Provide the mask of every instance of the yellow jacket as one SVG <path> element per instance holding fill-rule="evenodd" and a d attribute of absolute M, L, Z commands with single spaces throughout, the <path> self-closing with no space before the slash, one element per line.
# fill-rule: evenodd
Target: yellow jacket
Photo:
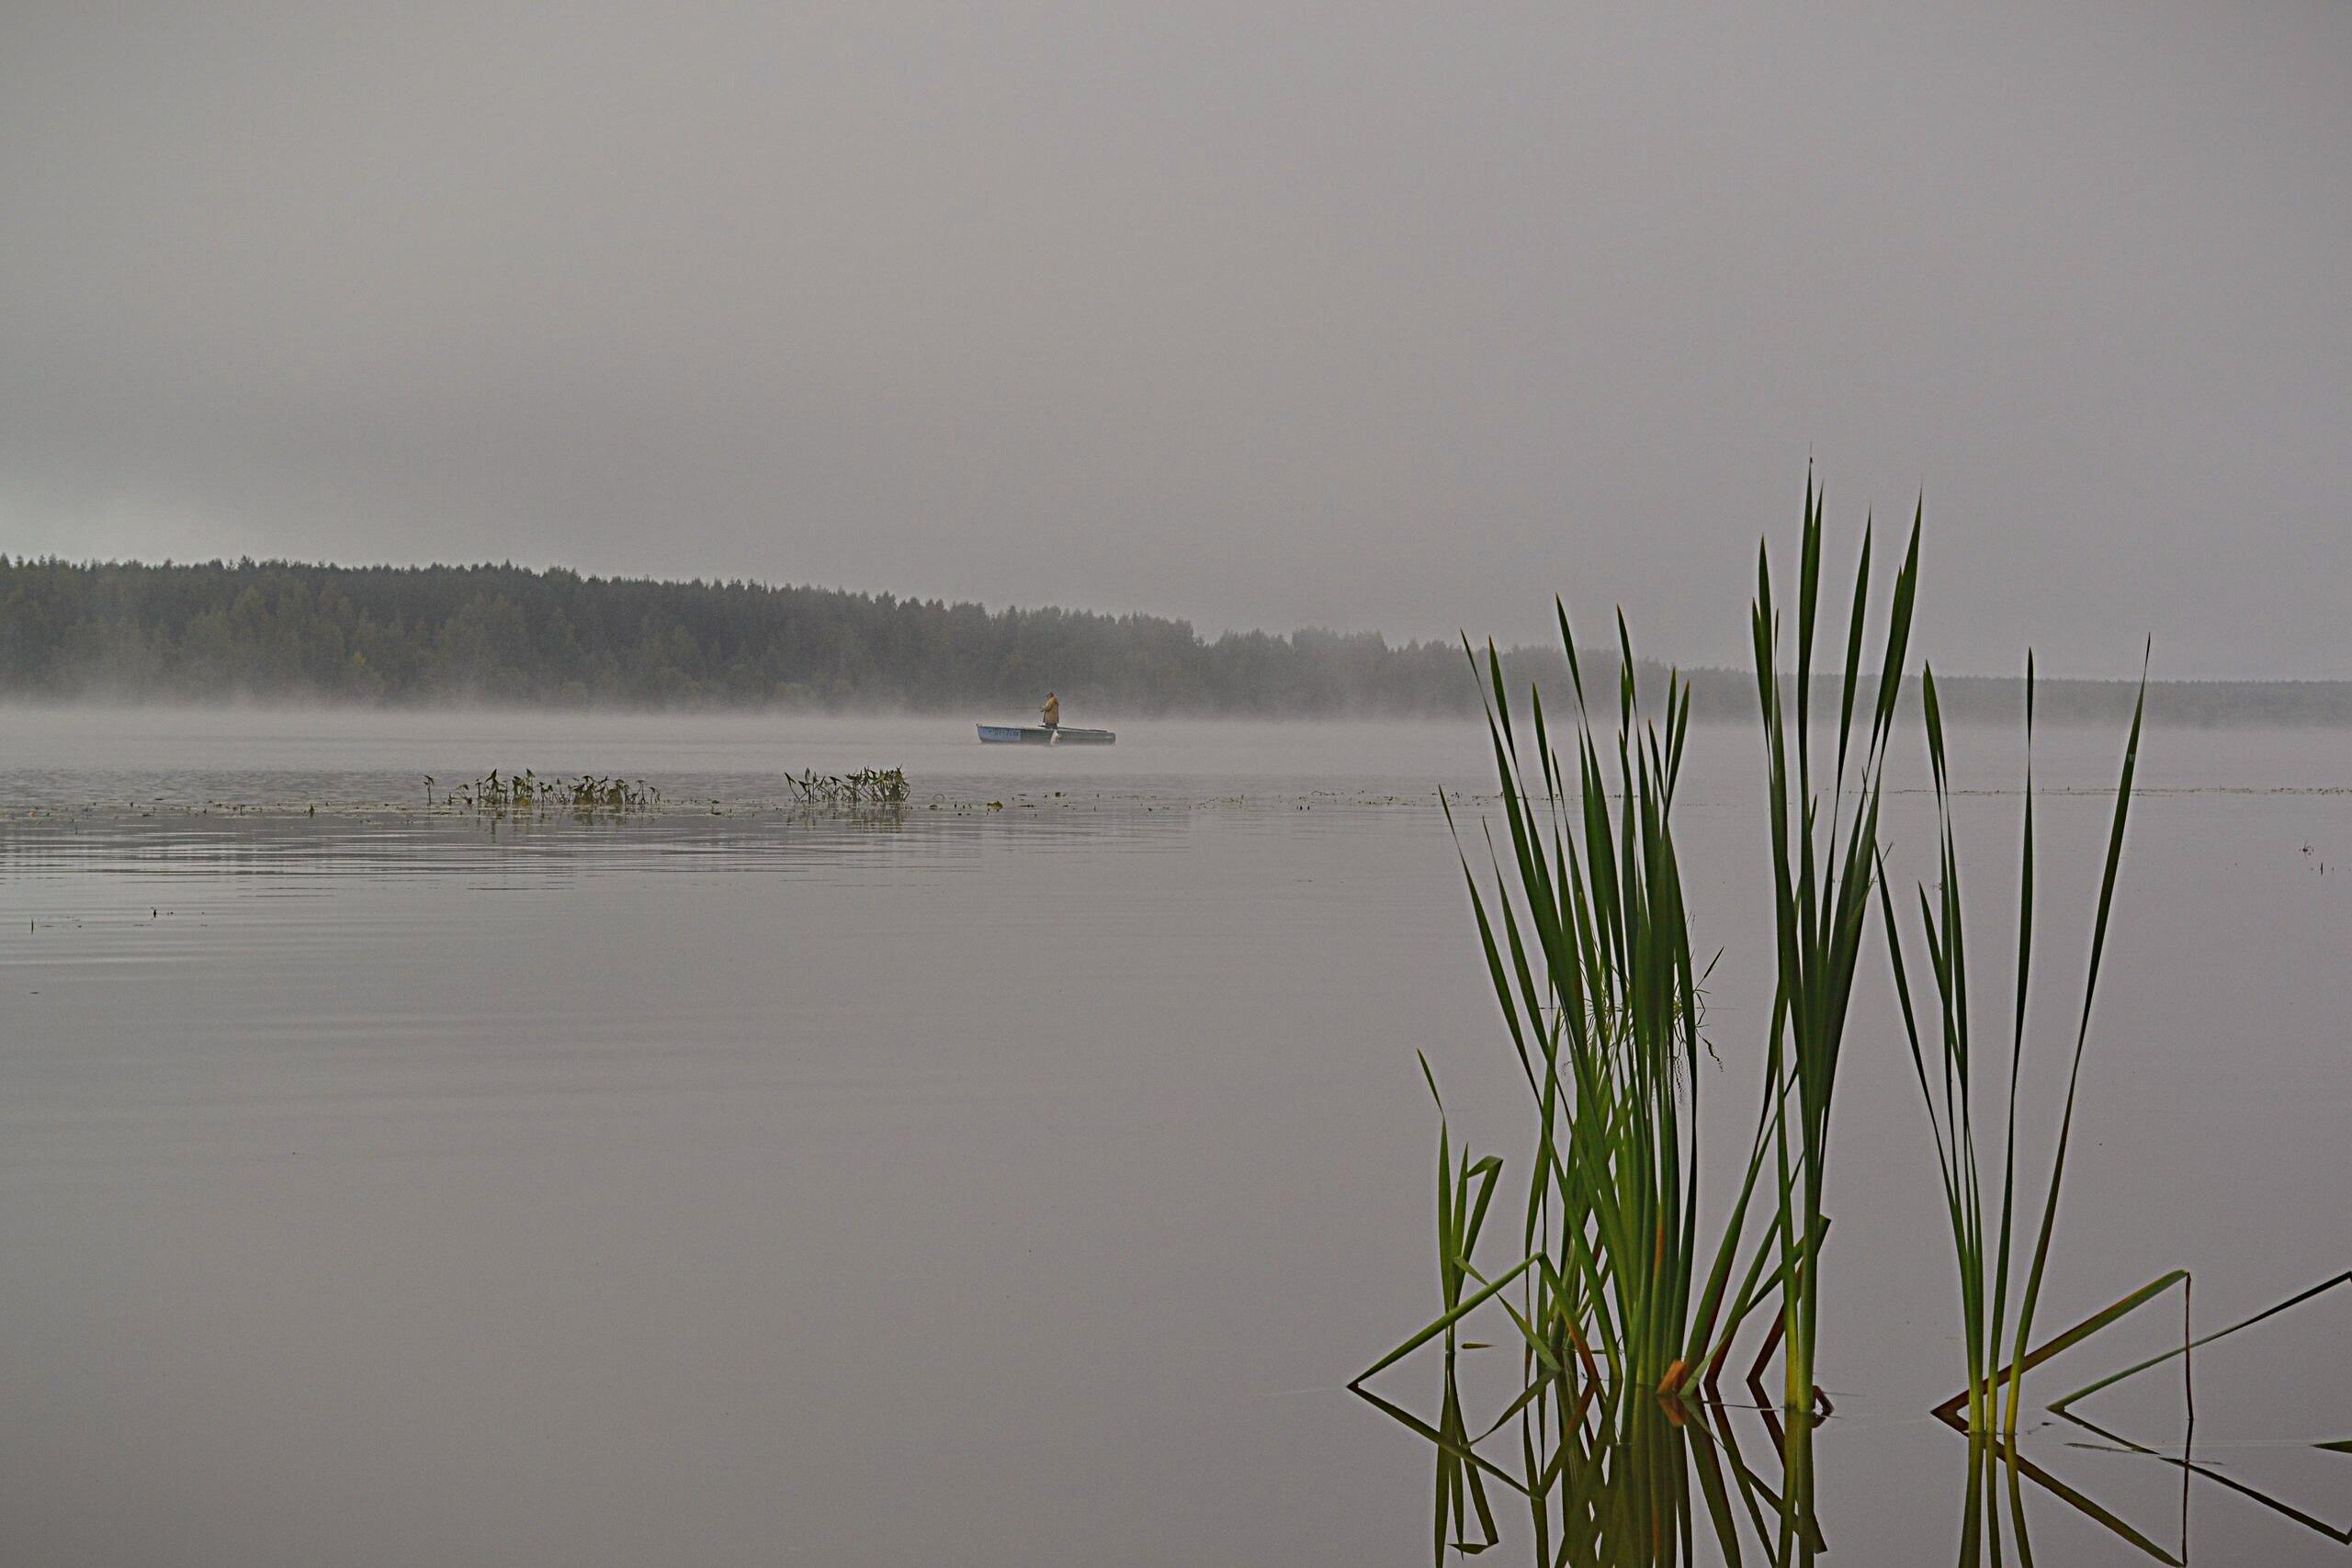
<path fill-rule="evenodd" d="M 1048 727 L 1054 727 L 1058 725 L 1060 717 L 1060 705 L 1057 696 L 1050 694 L 1043 705 L 1043 723 Z"/>

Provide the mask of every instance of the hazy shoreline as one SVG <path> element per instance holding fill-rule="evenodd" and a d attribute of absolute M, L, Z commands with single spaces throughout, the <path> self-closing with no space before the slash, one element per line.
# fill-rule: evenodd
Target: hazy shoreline
<path fill-rule="evenodd" d="M 452 705 L 523 710 L 1018 717 L 1055 690 L 1071 713 L 1125 718 L 1441 719 L 1477 716 L 1492 688 L 1458 644 L 1316 629 L 1203 636 L 1182 618 L 1005 607 L 798 586 L 600 578 L 510 566 L 371 568 L 283 562 L 83 563 L 0 556 L 0 702 L 238 707 L 287 703 L 363 711 L 433 710 Z M 2172 727 L 2352 727 L 2352 680 L 2169 680 L 2149 685 L 2149 720 Z M 2037 718 L 2048 726 L 2127 722 L 2137 683 L 2052 676 L 2038 682 Z M 1940 675 L 1942 710 L 1950 722 L 2014 724 L 2023 718 L 2023 682 L 2013 676 Z M 1685 669 L 1693 722 L 1756 722 L 1756 677 L 1746 669 Z M 1502 682 L 1517 704 L 1532 688 L 1556 714 L 1575 701 L 1567 662 L 1555 645 L 1502 651 Z M 1578 649 L 1584 688 L 1598 706 L 1613 706 L 1621 675 L 1616 648 Z M 1637 657 L 1634 679 L 1645 703 L 1662 708 L 1669 665 Z"/>

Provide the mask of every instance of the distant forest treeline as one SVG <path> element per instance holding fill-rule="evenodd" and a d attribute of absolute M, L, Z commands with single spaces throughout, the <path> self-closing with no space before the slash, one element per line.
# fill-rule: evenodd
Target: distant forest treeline
<path fill-rule="evenodd" d="M 1074 716 L 1185 711 L 1265 715 L 1475 713 L 1480 696 L 1459 645 L 1313 630 L 1202 637 L 1182 619 L 944 603 L 815 588 L 597 578 L 511 566 L 354 568 L 280 562 L 84 563 L 0 557 L 0 696 L 15 698 L 266 699 L 404 704 L 453 701 L 574 705 L 978 708 L 1021 712 L 1055 689 Z M 2173 682 L 2151 688 L 2151 719 L 2194 724 L 2352 724 L 2352 682 Z M 2044 681 L 2039 711 L 2049 721 L 2117 721 L 2128 715 L 2132 689 L 2122 682 Z M 2014 719 L 2021 706 L 2016 680 L 1962 676 L 1939 681 L 1946 712 L 1956 718 Z M 1747 718 L 1756 711 L 1753 677 L 1744 671 L 1689 671 L 1696 719 Z M 1566 665 L 1556 649 L 1519 649 L 1505 656 L 1512 691 L 1540 683 L 1548 701 L 1566 700 Z M 1612 701 L 1619 672 L 1613 650 L 1579 654 L 1590 694 Z M 1666 667 L 1644 660 L 1635 671 L 1646 700 L 1662 693 Z"/>

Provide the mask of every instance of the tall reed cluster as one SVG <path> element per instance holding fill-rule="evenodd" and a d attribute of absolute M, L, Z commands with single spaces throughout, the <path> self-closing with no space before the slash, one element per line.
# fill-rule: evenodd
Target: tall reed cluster
<path fill-rule="evenodd" d="M 1807 474 L 1791 626 L 1784 627 L 1769 552 L 1760 550 L 1751 621 L 1772 882 L 1772 1003 L 1763 1042 L 1754 1131 L 1725 1171 L 1729 1201 L 1703 1204 L 1700 1103 L 1706 976 L 1691 931 L 1673 818 L 1690 715 L 1689 684 L 1672 677 L 1659 715 L 1645 713 L 1629 673 L 1638 666 L 1622 615 L 1613 720 L 1597 726 L 1565 604 L 1555 601 L 1577 711 L 1560 738 L 1537 693 L 1519 720 L 1496 649 L 1466 650 L 1481 680 L 1504 832 L 1482 829 L 1486 877 L 1461 853 L 1481 949 L 1534 1116 L 1516 1262 L 1489 1277 L 1471 1256 L 1502 1173 L 1495 1156 L 1440 1172 L 1441 1315 L 1364 1375 L 1438 1337 L 1492 1299 L 1513 1319 L 1532 1381 L 1521 1406 L 1538 1402 L 1544 1378 L 1688 1400 L 1714 1393 L 1735 1340 L 1762 1307 L 1778 1306 L 1749 1381 L 1757 1389 L 1777 1344 L 1792 1490 L 1804 1483 L 1809 1422 L 1823 1406 L 1815 1374 L 1836 1090 L 1875 905 L 1933 1134 L 1959 1267 L 1966 1359 L 1965 1425 L 1981 1432 L 1995 1424 L 1996 1382 L 2007 1379 L 2006 1425 L 2014 1430 L 2024 1371 L 2167 1288 L 2170 1275 L 2037 1351 L 2029 1344 L 2052 1241 L 2099 964 L 2113 903 L 2142 723 L 2136 710 L 2117 795 L 2064 1114 L 2021 1289 L 2011 1269 L 2020 1235 L 2017 1130 L 2032 930 L 2033 845 L 2030 762 L 2016 978 L 1996 1188 L 1987 1186 L 1979 1155 L 1978 1059 L 1944 731 L 1931 671 L 1919 682 L 1941 829 L 1939 886 L 1919 895 L 1934 1002 L 1929 1048 L 1883 871 L 1883 811 L 1890 749 L 1905 688 L 1923 523 L 1917 512 L 1877 617 L 1871 528 L 1866 524 L 1848 599 L 1837 607 L 1824 589 L 1824 499 Z"/>
<path fill-rule="evenodd" d="M 1576 1359 L 1610 1380 L 1675 1395 L 1714 1384 L 1740 1327 L 1766 1300 L 1781 1298 L 1790 1404 L 1810 1411 L 1827 1135 L 1835 1075 L 1869 907 L 1886 745 L 1901 685 L 1917 570 L 1918 524 L 1895 582 L 1874 686 L 1861 687 L 1871 571 L 1867 531 L 1849 615 L 1833 762 L 1816 766 L 1813 658 L 1821 599 L 1822 499 L 1808 480 L 1802 542 L 1792 694 L 1778 668 L 1781 630 L 1768 561 L 1760 563 L 1754 626 L 1768 758 L 1779 976 L 1756 1125 L 1724 1218 L 1710 1227 L 1702 1203 L 1700 1113 L 1703 970 L 1696 961 L 1671 814 L 1690 719 L 1687 683 L 1669 679 L 1662 716 L 1643 714 L 1630 673 L 1637 664 L 1623 617 L 1613 730 L 1598 736 L 1565 604 L 1555 604 L 1577 707 L 1564 761 L 1537 693 L 1524 740 L 1492 645 L 1482 672 L 1508 853 L 1487 838 L 1491 887 L 1462 859 L 1489 975 L 1535 1111 L 1534 1146 L 1521 1223 L 1527 1287 L 1510 1310 L 1532 1359 L 1561 1373 Z M 1401 1355 L 1485 1299 L 1448 1300 L 1447 1314 Z M 1750 1219 L 1760 1190 L 1770 1213 L 1759 1235 Z"/>
<path fill-rule="evenodd" d="M 1807 1565 L 1826 1547 L 1814 1511 L 1812 1424 L 1826 1407 L 1815 1377 L 1836 1090 L 1873 922 L 1929 1125 L 1956 1263 L 1965 1384 L 1934 1414 L 1970 1436 L 1962 1562 L 2002 1561 L 2005 1540 L 2027 1562 L 2021 1483 L 2029 1483 L 2159 1562 L 2182 1561 L 2018 1453 L 2025 1374 L 2179 1287 L 2182 1342 L 2050 1402 L 2050 1414 L 2110 1438 L 2070 1406 L 2192 1351 L 2347 1285 L 2350 1269 L 2201 1337 L 2188 1325 L 2188 1274 L 2174 1269 L 2038 1345 L 2034 1344 L 2133 795 L 2146 698 L 2145 661 L 2114 796 L 2055 1143 L 2037 1196 L 2020 1173 L 2019 1124 L 2035 948 L 2034 661 L 2026 659 L 2024 781 L 2013 970 L 1992 1046 L 1982 1040 L 1943 707 L 1931 668 L 1917 682 L 1939 827 L 1935 879 L 1917 887 L 1917 976 L 1887 871 L 1882 805 L 1906 676 L 1923 521 L 1917 512 L 1874 641 L 1871 529 L 1866 525 L 1841 632 L 1824 631 L 1823 498 L 1807 477 L 1791 627 L 1783 627 L 1769 553 L 1760 553 L 1751 618 L 1772 886 L 1772 994 L 1752 1131 L 1728 1164 L 1702 1149 L 1700 1091 L 1715 1052 L 1703 1032 L 1709 964 L 1699 962 L 1673 818 L 1691 713 L 1690 686 L 1674 675 L 1654 716 L 1636 696 L 1633 639 L 1620 615 L 1615 703 L 1589 701 L 1565 603 L 1555 601 L 1577 712 L 1560 727 L 1533 691 L 1521 721 L 1499 655 L 1465 647 L 1484 698 L 1503 832 L 1482 824 L 1476 859 L 1448 807 L 1479 942 L 1532 1114 L 1532 1138 L 1511 1262 L 1483 1269 L 1475 1256 L 1506 1192 L 1504 1160 L 1457 1144 L 1440 1099 L 1436 1201 L 1440 1314 L 1356 1380 L 1363 1396 L 1431 1443 L 1437 1456 L 1433 1549 L 1476 1553 L 1498 1543 L 1497 1502 L 1509 1493 L 1527 1504 L 1538 1562 L 1659 1567 L 1697 1557 L 1705 1533 L 1724 1560 Z M 1490 1425 L 1468 1418 L 1456 1376 L 1457 1329 L 1472 1314 L 1499 1310 L 1514 1326 L 1523 1380 Z M 1747 1379 L 1781 1467 L 1776 1488 L 1743 1461 L 1719 1384 L 1734 1344 L 1754 1321 L 1770 1323 Z M 1442 1400 L 1433 1425 L 1364 1388 L 1373 1376 L 1432 1341 L 1443 1348 Z M 1520 1441 L 1516 1466 L 1478 1451 L 1510 1427 Z M 1727 1182 L 1728 1201 L 1702 1201 L 1702 1176 Z M 1764 1385 L 1776 1348 L 1782 1362 L 1778 1400 Z M 1817 645 L 1843 659 L 1817 673 Z"/>

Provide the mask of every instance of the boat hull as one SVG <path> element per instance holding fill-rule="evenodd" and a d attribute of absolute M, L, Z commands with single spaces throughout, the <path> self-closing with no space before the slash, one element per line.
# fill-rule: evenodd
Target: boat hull
<path fill-rule="evenodd" d="M 979 741 L 989 744 L 1056 745 L 1111 745 L 1117 738 L 1113 731 L 1059 727 L 1052 728 L 1041 726 L 1009 726 L 980 724 L 977 726 Z"/>

